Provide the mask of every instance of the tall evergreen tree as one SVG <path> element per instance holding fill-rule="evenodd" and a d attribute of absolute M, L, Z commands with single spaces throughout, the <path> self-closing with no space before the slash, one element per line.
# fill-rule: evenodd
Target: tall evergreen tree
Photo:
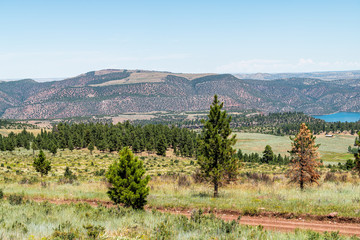
<path fill-rule="evenodd" d="M 70 138 L 68 142 L 68 149 L 72 152 L 74 149 L 74 147 L 72 139 Z"/>
<path fill-rule="evenodd" d="M 127 146 L 120 151 L 119 156 L 120 156 L 119 160 L 115 160 L 113 164 L 109 168 L 108 172 L 105 174 L 108 180 L 111 185 L 107 193 L 112 201 L 117 204 L 122 203 L 126 206 L 130 206 L 136 209 L 142 209 L 146 203 L 146 198 L 149 193 L 149 187 L 147 187 L 150 177 L 148 176 L 144 177 L 145 171 L 142 161 L 135 157 L 131 150 Z"/>
<path fill-rule="evenodd" d="M 203 178 L 212 183 L 214 188 L 214 197 L 218 197 L 218 190 L 219 184 L 229 176 L 236 176 L 239 167 L 237 159 L 233 157 L 235 151 L 232 146 L 236 143 L 235 135 L 230 138 L 232 132 L 230 128 L 231 116 L 227 115 L 226 111 L 220 111 L 223 107 L 223 103 L 219 104 L 219 100 L 216 94 L 212 104 L 210 107 L 210 111 L 207 122 L 203 121 L 204 126 L 198 143 L 199 149 L 199 154 L 198 161 L 200 168 L 200 172 Z"/>
<path fill-rule="evenodd" d="M 315 144 L 315 138 L 312 133 L 303 122 L 300 127 L 300 130 L 296 137 L 292 141 L 292 148 L 290 152 L 291 156 L 292 156 L 290 169 L 287 175 L 290 179 L 290 182 L 299 183 L 301 190 L 303 190 L 305 184 L 310 183 L 317 182 L 320 177 L 319 173 L 317 172 L 316 168 L 321 165 L 321 162 L 317 161 L 319 157 L 317 150 L 319 145 Z"/>
<path fill-rule="evenodd" d="M 274 154 L 270 145 L 266 145 L 265 150 L 263 152 L 263 156 L 261 160 L 264 163 L 269 163 L 273 161 L 274 159 Z"/>
<path fill-rule="evenodd" d="M 5 141 L 4 140 L 1 134 L 0 137 L 0 149 L 1 151 L 5 151 L 6 149 Z"/>
<path fill-rule="evenodd" d="M 157 155 L 166 156 L 166 152 L 167 148 L 166 140 L 164 135 L 160 135 L 158 141 L 156 148 L 156 153 Z"/>
<path fill-rule="evenodd" d="M 16 137 L 14 133 L 12 132 L 11 131 L 6 139 L 5 144 L 6 142 L 6 150 L 11 151 L 11 152 L 14 151 L 17 144 L 16 143 Z"/>

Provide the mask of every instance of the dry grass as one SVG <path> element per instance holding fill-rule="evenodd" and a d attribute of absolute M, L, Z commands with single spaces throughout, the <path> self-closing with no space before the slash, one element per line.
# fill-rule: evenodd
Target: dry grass
<path fill-rule="evenodd" d="M 126 78 L 122 79 L 109 81 L 104 83 L 91 85 L 89 86 L 95 86 L 93 87 L 100 86 L 119 85 L 126 84 L 147 83 L 147 82 L 152 83 L 160 82 L 164 82 L 165 78 L 169 75 L 173 75 L 186 78 L 190 80 L 192 80 L 201 77 L 207 76 L 212 74 L 204 73 L 206 74 L 189 74 L 175 73 L 146 71 L 142 71 L 140 72 L 132 72 L 130 76 Z"/>
<path fill-rule="evenodd" d="M 23 129 L 0 129 L 0 134 L 4 136 L 7 136 L 10 132 L 19 133 L 23 131 Z M 26 131 L 34 134 L 35 135 L 39 134 L 41 131 L 41 129 L 26 129 Z"/>

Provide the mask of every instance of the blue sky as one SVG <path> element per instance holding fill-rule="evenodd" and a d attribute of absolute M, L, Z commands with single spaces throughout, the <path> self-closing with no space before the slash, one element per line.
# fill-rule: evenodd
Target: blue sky
<path fill-rule="evenodd" d="M 29 1 L 5 0 L 0 2 L 0 79 L 13 78 L 23 78 L 70 77 L 88 71 L 109 68 L 161 70 L 180 72 L 248 73 L 253 72 L 295 72 L 341 70 L 360 70 L 360 0 L 326 1 L 317 0 L 307 1 L 262 1 L 258 0 L 246 1 L 186 1 L 131 1 L 89 0 Z"/>

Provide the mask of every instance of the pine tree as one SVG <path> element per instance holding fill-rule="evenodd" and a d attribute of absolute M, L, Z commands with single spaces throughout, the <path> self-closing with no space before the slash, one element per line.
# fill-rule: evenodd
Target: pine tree
<path fill-rule="evenodd" d="M 65 181 L 63 182 L 68 183 L 73 183 L 75 179 L 76 180 L 77 179 L 76 175 L 73 174 L 73 173 L 68 166 L 67 166 L 64 173 L 64 177 L 65 179 L 64 178 Z"/>
<path fill-rule="evenodd" d="M 136 153 L 140 152 L 140 143 L 138 138 L 135 138 L 135 139 L 132 146 L 132 151 Z"/>
<path fill-rule="evenodd" d="M 48 173 L 51 169 L 51 165 L 50 161 L 46 160 L 46 158 L 44 153 L 41 149 L 40 152 L 37 158 L 34 159 L 33 166 L 37 172 L 38 172 L 42 175 L 40 176 L 43 177 L 43 175 L 47 175 Z"/>
<path fill-rule="evenodd" d="M 312 133 L 303 122 L 300 127 L 300 130 L 296 137 L 292 141 L 292 148 L 290 152 L 291 156 L 292 156 L 290 169 L 287 175 L 290 179 L 290 182 L 299 183 L 301 190 L 303 190 L 305 184 L 315 182 L 316 184 L 320 176 L 316 169 L 317 167 L 321 165 L 321 162 L 317 161 L 319 157 L 317 150 L 319 146 L 315 144 L 315 138 Z"/>
<path fill-rule="evenodd" d="M 263 152 L 263 156 L 261 160 L 261 162 L 266 163 L 271 163 L 274 159 L 274 154 L 270 145 L 266 145 L 265 150 Z"/>
<path fill-rule="evenodd" d="M 38 150 L 38 146 L 36 142 L 34 140 L 31 144 L 31 147 L 33 151 L 33 157 L 35 155 L 35 151 Z"/>
<path fill-rule="evenodd" d="M 49 150 L 54 156 L 55 156 L 57 152 L 58 147 L 56 143 L 53 141 L 50 143 Z"/>
<path fill-rule="evenodd" d="M 5 143 L 3 138 L 1 134 L 0 137 L 0 151 L 5 151 L 6 149 Z"/>
<path fill-rule="evenodd" d="M 72 152 L 74 149 L 74 147 L 72 139 L 70 138 L 68 142 L 68 149 Z"/>
<path fill-rule="evenodd" d="M 358 151 L 354 153 L 355 161 L 355 165 L 354 169 L 360 176 L 360 140 L 359 142 L 360 137 L 360 132 L 359 130 L 358 135 L 359 137 L 356 137 L 355 141 L 354 146 L 358 147 Z"/>
<path fill-rule="evenodd" d="M 243 154 L 241 150 L 242 149 L 238 149 L 237 155 L 236 153 L 238 159 L 241 160 L 243 159 Z"/>
<path fill-rule="evenodd" d="M 218 95 L 214 95 L 214 100 L 211 106 L 207 121 L 201 121 L 204 125 L 198 144 L 199 148 L 198 151 L 199 153 L 198 162 L 200 166 L 200 172 L 203 178 L 213 184 L 214 188 L 214 197 L 218 197 L 218 188 L 220 183 L 228 177 L 236 176 L 238 171 L 239 166 L 237 158 L 233 158 L 235 151 L 232 147 L 236 143 L 235 135 L 230 138 L 232 132 L 230 128 L 231 116 L 227 115 L 226 111 L 220 111 L 223 107 L 223 103 L 219 104 Z"/>
<path fill-rule="evenodd" d="M 11 152 L 15 150 L 16 145 L 16 141 L 15 134 L 12 132 L 11 131 L 7 138 L 4 139 L 6 139 L 5 144 L 6 142 L 6 150 L 10 151 Z"/>
<path fill-rule="evenodd" d="M 105 139 L 100 140 L 97 144 L 97 149 L 101 151 L 102 152 L 104 152 L 108 147 L 107 148 L 107 143 Z"/>
<path fill-rule="evenodd" d="M 142 161 L 135 157 L 131 150 L 127 146 L 120 151 L 119 156 L 120 156 L 119 160 L 115 160 L 113 164 L 109 168 L 108 172 L 106 173 L 106 177 L 111 185 L 107 193 L 112 201 L 116 204 L 122 203 L 126 206 L 130 206 L 135 209 L 142 209 L 146 203 L 146 198 L 149 193 L 149 187 L 147 187 L 150 177 L 148 176 L 144 177 L 145 171 Z"/>
<path fill-rule="evenodd" d="M 157 155 L 166 156 L 166 152 L 167 148 L 166 140 L 164 136 L 165 135 L 160 135 L 158 141 L 156 148 L 156 153 Z"/>

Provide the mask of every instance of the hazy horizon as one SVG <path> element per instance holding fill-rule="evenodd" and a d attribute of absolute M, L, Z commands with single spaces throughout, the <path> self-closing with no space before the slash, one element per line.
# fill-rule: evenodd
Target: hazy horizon
<path fill-rule="evenodd" d="M 244 75 L 267 74 L 273 75 L 282 74 L 309 74 L 314 73 L 312 74 L 319 73 L 326 73 L 347 72 L 360 72 L 360 70 L 344 70 L 342 71 L 324 71 L 304 72 L 283 72 L 271 73 L 261 72 L 241 73 L 223 73 L 223 74 Z M 85 73 L 80 73 L 76 75 L 72 76 L 62 77 L 56 77 L 36 78 L 29 77 L 23 78 L 9 78 L 1 79 L 0 77 L 0 81 L 15 81 L 27 79 L 31 79 L 36 81 L 39 82 L 43 82 L 60 81 L 69 78 L 75 77 L 79 75 L 86 73 L 84 72 Z M 150 71 L 157 71 L 161 72 L 161 70 L 156 70 L 142 69 L 141 70 Z M 181 73 L 188 74 L 193 74 L 190 72 L 183 72 Z M 96 69 L 98 70 L 94 70 L 94 71 L 105 70 L 103 69 Z M 127 69 L 128 70 L 139 70 L 141 69 Z M 169 71 L 163 70 L 164 72 L 168 72 Z M 176 72 L 172 72 L 170 73 L 174 73 Z M 216 74 L 218 73 L 213 73 Z"/>

